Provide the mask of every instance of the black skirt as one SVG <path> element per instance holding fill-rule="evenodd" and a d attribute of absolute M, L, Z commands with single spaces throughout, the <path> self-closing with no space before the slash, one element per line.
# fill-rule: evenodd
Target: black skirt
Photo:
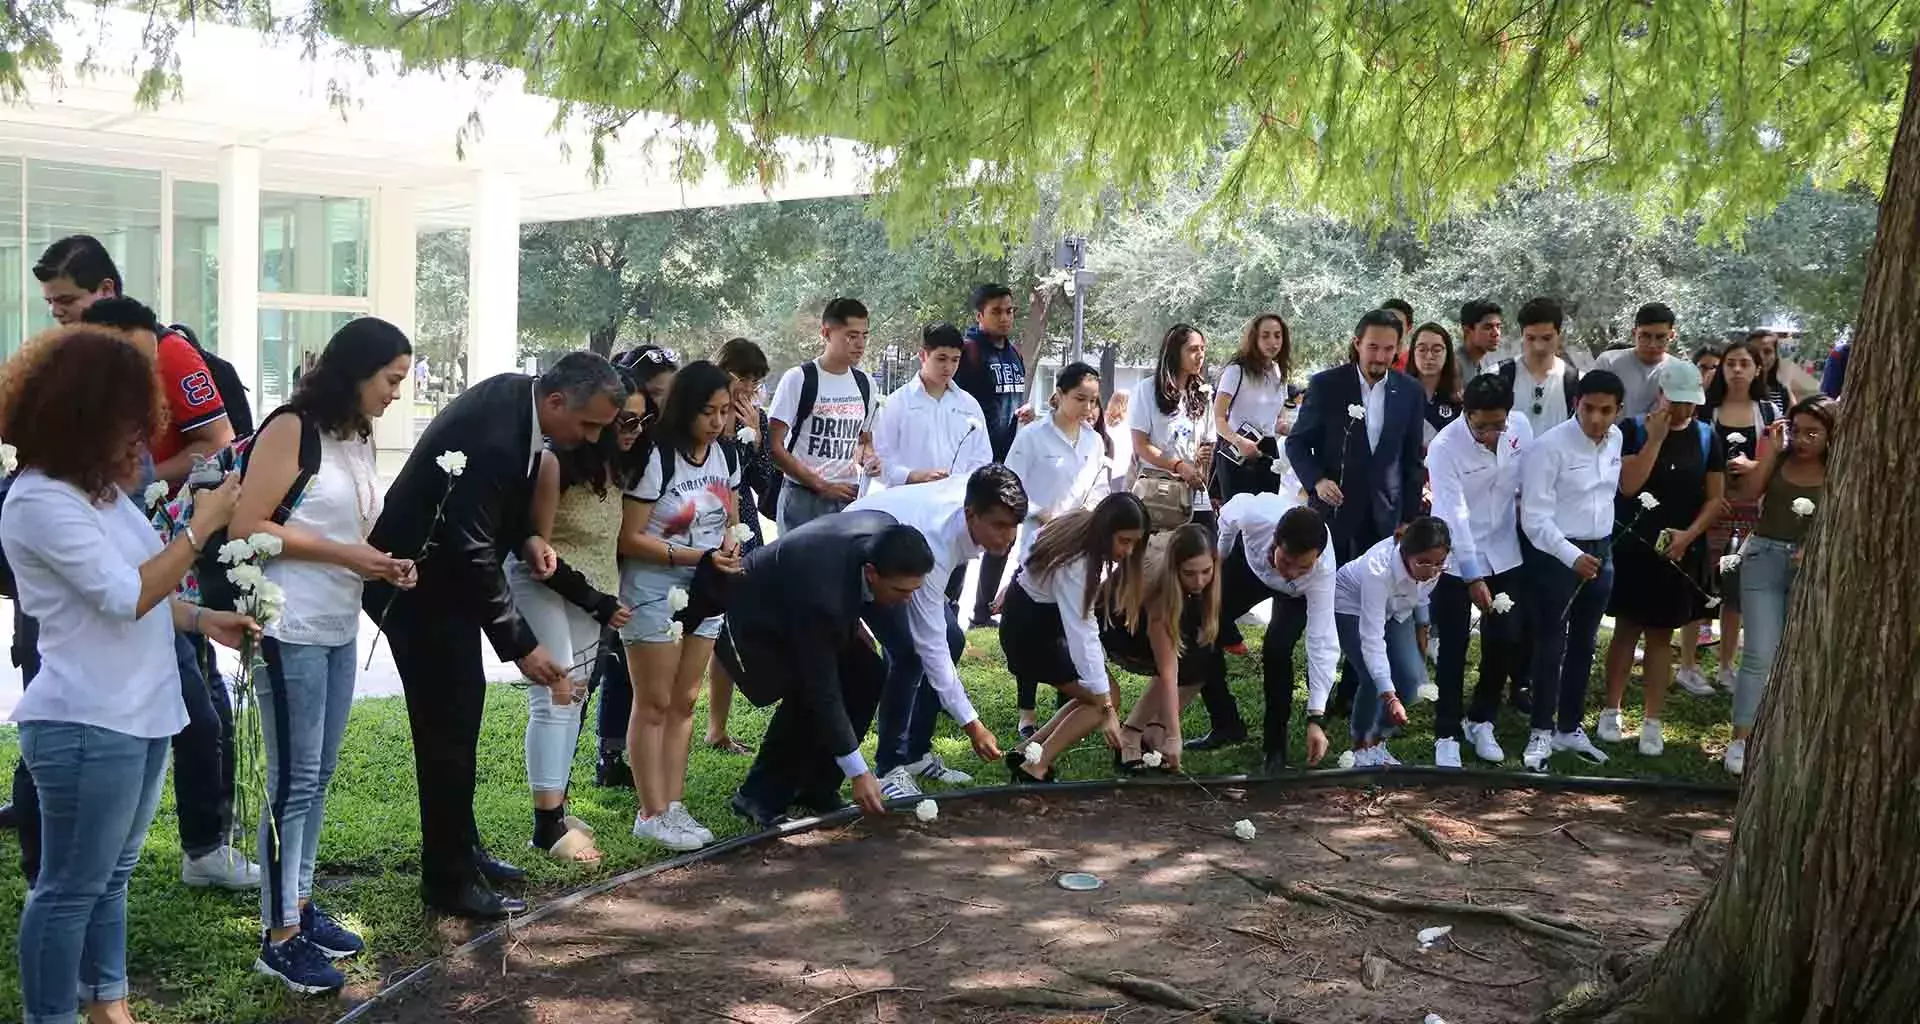
<path fill-rule="evenodd" d="M 1069 651 L 1059 606 L 1034 600 L 1016 578 L 1008 587 L 1003 606 L 999 636 L 1008 671 L 1019 682 L 1056 686 L 1078 682 L 1079 674 Z"/>
<path fill-rule="evenodd" d="M 1669 560 L 1636 532 L 1622 532 L 1613 546 L 1614 580 L 1607 613 L 1629 624 L 1656 629 L 1676 629 L 1712 615 L 1706 604 L 1710 590 L 1707 569 L 1710 545 L 1703 538 L 1694 542 L 1679 561 Z"/>

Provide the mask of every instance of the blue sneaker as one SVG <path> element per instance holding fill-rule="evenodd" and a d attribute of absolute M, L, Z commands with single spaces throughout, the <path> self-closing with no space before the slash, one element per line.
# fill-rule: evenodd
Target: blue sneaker
<path fill-rule="evenodd" d="M 310 900 L 302 909 L 300 921 L 301 934 L 312 947 L 329 959 L 339 959 L 357 955 L 365 950 L 365 943 L 361 938 L 342 926 Z"/>
<path fill-rule="evenodd" d="M 275 943 L 263 934 L 260 953 L 254 964 L 255 971 L 279 980 L 296 994 L 315 995 L 336 992 L 344 986 L 346 979 L 344 974 L 332 966 L 324 954 L 310 943 L 303 932 L 283 942 Z"/>

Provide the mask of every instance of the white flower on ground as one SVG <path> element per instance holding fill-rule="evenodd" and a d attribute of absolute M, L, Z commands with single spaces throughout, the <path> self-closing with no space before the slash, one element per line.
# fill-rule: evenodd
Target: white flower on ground
<path fill-rule="evenodd" d="M 1021 757 L 1028 762 L 1039 762 L 1044 756 L 1044 751 L 1040 744 L 1033 742 L 1028 742 L 1021 750 Z"/>
<path fill-rule="evenodd" d="M 262 569 L 252 564 L 242 563 L 229 570 L 226 575 L 230 583 L 240 591 L 251 592 L 267 581 Z"/>
<path fill-rule="evenodd" d="M 751 527 L 745 523 L 735 523 L 729 530 L 729 534 L 736 543 L 744 544 L 751 540 L 753 536 Z"/>
<path fill-rule="evenodd" d="M 1638 494 L 1637 499 L 1642 508 L 1646 510 L 1652 510 L 1657 508 L 1661 502 L 1650 492 L 1643 491 Z"/>
<path fill-rule="evenodd" d="M 1420 685 L 1416 692 L 1416 701 L 1437 702 L 1439 698 L 1439 692 L 1436 684 L 1429 682 Z"/>
<path fill-rule="evenodd" d="M 1337 766 L 1342 769 L 1349 769 L 1355 767 L 1357 758 L 1354 751 L 1349 750 L 1342 753 L 1337 760 Z"/>
<path fill-rule="evenodd" d="M 1732 432 L 1727 435 L 1726 440 L 1728 444 L 1742 444 L 1748 439 L 1744 434 L 1737 432 Z"/>
<path fill-rule="evenodd" d="M 0 442 L 0 470 L 9 475 L 15 472 L 18 466 L 17 448 L 13 445 Z"/>
<path fill-rule="evenodd" d="M 670 588 L 666 601 L 671 612 L 676 613 L 686 608 L 689 603 L 689 593 L 684 589 L 678 586 Z"/>
<path fill-rule="evenodd" d="M 1790 507 L 1795 515 L 1803 518 L 1813 515 L 1817 507 L 1813 501 L 1805 497 L 1798 497 L 1792 502 Z"/>
<path fill-rule="evenodd" d="M 462 475 L 467 465 L 467 457 L 465 453 L 457 450 L 450 450 L 443 453 L 435 459 L 436 463 L 451 479 Z"/>
<path fill-rule="evenodd" d="M 667 628 L 667 642 L 678 642 L 684 637 L 684 625 L 678 621 L 669 621 Z"/>
<path fill-rule="evenodd" d="M 1164 756 L 1158 751 L 1147 751 L 1143 753 L 1141 760 L 1144 766 L 1150 768 L 1160 768 L 1164 762 Z"/>
<path fill-rule="evenodd" d="M 1347 408 L 1347 413 L 1352 420 L 1359 421 L 1364 421 L 1366 413 L 1365 405 L 1357 404 L 1350 404 Z"/>
<path fill-rule="evenodd" d="M 258 532 L 247 538 L 247 543 L 254 554 L 262 557 L 271 558 L 279 556 L 285 548 L 282 539 L 272 534 L 264 532 Z"/>
<path fill-rule="evenodd" d="M 1452 925 L 1423 928 L 1417 934 L 1417 940 L 1421 949 L 1429 949 L 1452 932 Z"/>
<path fill-rule="evenodd" d="M 217 550 L 217 559 L 221 564 L 238 565 L 250 562 L 254 555 L 253 549 L 249 542 L 244 539 L 228 540 Z"/>
<path fill-rule="evenodd" d="M 1512 611 L 1515 606 L 1514 600 L 1507 593 L 1500 593 L 1493 597 L 1490 605 L 1491 611 L 1497 614 L 1505 614 Z"/>
<path fill-rule="evenodd" d="M 169 486 L 163 481 L 155 481 L 146 488 L 143 495 L 146 508 L 151 510 L 156 508 L 165 501 L 169 493 Z"/>
<path fill-rule="evenodd" d="M 1735 571 L 1741 563 L 1741 556 L 1737 554 L 1728 554 L 1719 559 L 1718 566 L 1720 574 L 1727 574 Z"/>
<path fill-rule="evenodd" d="M 1255 838 L 1257 834 L 1257 829 L 1249 819 L 1241 819 L 1233 823 L 1232 830 L 1235 837 L 1243 841 L 1249 841 Z"/>
<path fill-rule="evenodd" d="M 1711 596 L 1706 599 L 1705 603 L 1705 607 L 1710 610 L 1718 608 L 1722 604 L 1722 599 L 1717 596 Z"/>
<path fill-rule="evenodd" d="M 916 804 L 913 812 L 917 820 L 924 822 L 931 822 L 938 817 L 938 806 L 933 799 L 923 799 Z"/>
<path fill-rule="evenodd" d="M 739 443 L 750 446 L 756 444 L 758 440 L 758 434 L 756 429 L 750 426 L 742 426 L 736 433 L 735 438 Z"/>

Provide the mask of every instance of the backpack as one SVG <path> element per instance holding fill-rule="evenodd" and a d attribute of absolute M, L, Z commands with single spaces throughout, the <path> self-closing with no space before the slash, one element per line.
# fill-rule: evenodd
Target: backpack
<path fill-rule="evenodd" d="M 1562 376 L 1563 393 L 1570 416 L 1578 411 L 1578 397 L 1577 386 L 1580 373 L 1569 363 L 1565 363 Z M 1517 359 L 1506 359 L 1498 365 L 1495 371 L 1506 384 L 1511 392 L 1517 388 Z M 1522 405 L 1520 398 L 1516 393 L 1514 403 L 1516 410 Z"/>
<path fill-rule="evenodd" d="M 222 611 L 235 610 L 238 594 L 226 575 L 228 567 L 218 561 L 219 548 L 230 539 L 227 528 L 199 537 L 201 548 L 180 587 L 190 600 L 205 608 Z M 301 417 L 302 428 L 298 459 L 299 468 L 294 480 L 270 517 L 275 524 L 284 524 L 290 517 L 321 464 L 321 438 L 318 428 L 309 417 Z M 154 525 L 165 542 L 189 524 L 191 503 L 184 487 L 182 493 L 163 503 L 153 514 Z M 210 457 L 224 473 L 238 470 L 244 479 L 253 442 L 260 434 L 256 432 L 234 442 Z M 262 430 L 277 417 L 290 411 L 288 406 L 280 406 L 261 423 Z"/>
<path fill-rule="evenodd" d="M 185 338 L 195 349 L 205 363 L 216 390 L 219 395 L 237 439 L 254 433 L 251 405 L 247 397 L 248 391 L 233 364 L 202 346 L 194 333 L 184 325 L 174 324 L 167 329 Z"/>
<path fill-rule="evenodd" d="M 679 453 L 671 449 L 656 446 L 651 454 L 661 456 L 662 462 L 660 496 L 664 497 L 676 471 Z M 733 476 L 739 472 L 739 456 L 735 453 L 734 444 L 716 438 L 713 446 L 720 449 L 724 455 L 729 477 Z"/>
<path fill-rule="evenodd" d="M 1712 427 L 1706 422 L 1697 418 L 1692 422 L 1700 447 L 1703 466 L 1710 455 L 1713 438 Z M 1623 438 L 1633 437 L 1637 446 L 1643 446 L 1647 436 L 1644 424 L 1644 417 L 1634 417 L 1620 422 Z"/>
<path fill-rule="evenodd" d="M 816 361 L 810 360 L 801 365 L 802 383 L 795 414 L 786 443 L 787 450 L 791 453 L 797 444 L 799 427 L 811 414 L 816 403 L 819 384 L 819 369 Z M 873 414 L 872 385 L 868 376 L 856 366 L 851 368 L 866 415 L 870 419 Z"/>

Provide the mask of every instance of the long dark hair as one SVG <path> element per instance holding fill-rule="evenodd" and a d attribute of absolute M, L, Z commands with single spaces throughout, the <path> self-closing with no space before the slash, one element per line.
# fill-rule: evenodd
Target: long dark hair
<path fill-rule="evenodd" d="M 1413 329 L 1410 336 L 1412 340 L 1408 347 L 1408 371 L 1418 379 L 1419 371 L 1413 351 L 1417 346 L 1420 335 L 1427 333 L 1437 333 L 1445 346 L 1445 358 L 1436 383 L 1434 398 L 1443 402 L 1458 403 L 1461 390 L 1453 341 L 1449 332 L 1437 322 L 1426 322 Z"/>
<path fill-rule="evenodd" d="M 362 408 L 359 393 L 360 386 L 402 355 L 412 355 L 412 344 L 397 326 L 372 316 L 352 319 L 333 335 L 313 368 L 303 373 L 288 406 L 323 432 L 334 436 L 368 438 L 372 432 L 372 424 Z"/>
<path fill-rule="evenodd" d="M 620 449 L 618 429 L 610 428 L 602 431 L 598 441 L 554 452 L 559 468 L 561 490 L 583 485 L 592 487 L 598 497 L 605 498 L 610 483 L 628 484 L 625 453 Z M 638 389 L 633 376 L 626 368 L 615 367 L 629 397 Z M 644 437 L 635 440 L 634 449 L 641 449 L 644 443 Z"/>
<path fill-rule="evenodd" d="M 1180 383 L 1182 352 L 1190 337 L 1200 333 L 1197 329 L 1187 323 L 1177 323 L 1169 329 L 1163 338 L 1155 381 L 1156 406 L 1163 415 L 1173 415 L 1183 402 L 1190 417 L 1198 418 L 1205 415 L 1207 402 L 1205 394 L 1202 390 L 1206 377 L 1204 355 L 1201 369 L 1186 383 L 1183 395 Z"/>
<path fill-rule="evenodd" d="M 1289 374 L 1291 367 L 1291 328 L 1280 314 L 1268 312 L 1254 316 L 1245 329 L 1240 347 L 1229 361 L 1229 365 L 1240 365 L 1244 377 L 1249 380 L 1265 378 L 1270 371 L 1276 371 L 1283 381 Z M 1261 329 L 1268 320 L 1277 323 L 1281 332 L 1282 344 L 1277 356 L 1270 360 L 1260 349 L 1258 341 Z"/>
<path fill-rule="evenodd" d="M 1755 365 L 1755 374 L 1749 386 L 1747 398 L 1755 402 L 1768 402 L 1771 398 L 1765 368 L 1757 349 L 1756 338 L 1732 340 L 1719 350 L 1720 367 L 1713 380 L 1705 389 L 1705 409 L 1712 410 L 1720 408 L 1728 399 L 1725 363 L 1728 355 L 1735 351 L 1745 351 Z"/>
<path fill-rule="evenodd" d="M 1036 539 L 1021 570 L 1039 582 L 1078 558 L 1084 558 L 1089 562 L 1081 607 L 1074 612 L 1083 616 L 1093 613 L 1104 586 L 1110 617 L 1125 619 L 1130 628 L 1137 619 L 1142 602 L 1145 537 L 1151 520 L 1142 501 L 1130 493 L 1120 492 L 1107 496 L 1094 509 L 1074 511 L 1052 522 Z M 1117 532 L 1136 530 L 1144 535 L 1126 562 L 1116 566 L 1110 575 L 1104 571 L 1111 565 L 1112 541 Z"/>
<path fill-rule="evenodd" d="M 655 431 L 656 447 L 668 451 L 676 451 L 691 460 L 693 456 L 692 423 L 716 392 L 730 391 L 731 376 L 717 365 L 707 360 L 698 360 L 681 368 L 676 375 Z"/>

